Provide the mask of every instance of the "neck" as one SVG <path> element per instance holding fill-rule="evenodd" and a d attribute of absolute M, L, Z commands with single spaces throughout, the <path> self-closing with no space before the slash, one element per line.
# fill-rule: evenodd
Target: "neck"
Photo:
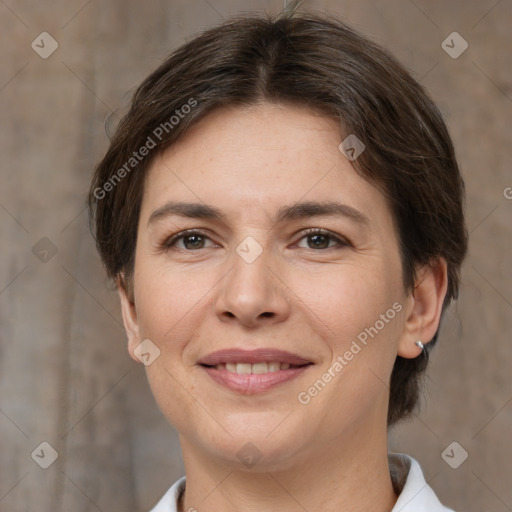
<path fill-rule="evenodd" d="M 196 510 L 202 512 L 237 512 L 241 510 L 249 512 L 297 512 L 307 510 L 358 512 L 370 510 L 377 512 L 390 512 L 398 498 L 393 489 L 387 458 L 387 436 L 385 428 L 384 433 L 362 432 L 350 437 L 349 444 L 339 440 L 315 446 L 314 452 L 299 456 L 285 469 L 260 468 L 260 472 L 255 470 L 258 464 L 250 470 L 243 470 L 227 463 L 214 460 L 201 454 L 185 438 L 181 440 L 187 477 L 185 493 L 179 511 Z"/>

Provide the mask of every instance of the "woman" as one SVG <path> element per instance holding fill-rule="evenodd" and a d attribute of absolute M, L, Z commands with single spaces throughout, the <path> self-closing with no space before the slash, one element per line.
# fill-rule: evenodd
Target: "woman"
<path fill-rule="evenodd" d="M 446 511 L 424 479 L 418 463 L 408 455 L 387 453 L 387 428 L 412 413 L 444 309 L 458 294 L 459 270 L 468 246 L 463 211 L 463 187 L 450 138 L 440 113 L 421 86 L 386 52 L 339 21 L 308 15 L 285 15 L 274 18 L 254 17 L 234 19 L 200 35 L 181 47 L 141 84 L 93 178 L 89 198 L 98 248 L 108 273 L 117 283 L 131 357 L 145 364 L 151 389 L 162 412 L 179 433 L 186 475 L 170 488 L 152 512 L 202 511 Z"/>

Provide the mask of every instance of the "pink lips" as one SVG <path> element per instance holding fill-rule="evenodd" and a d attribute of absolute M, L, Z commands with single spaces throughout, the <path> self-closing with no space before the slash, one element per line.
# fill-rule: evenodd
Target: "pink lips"
<path fill-rule="evenodd" d="M 254 364 L 260 362 L 267 362 L 278 361 L 283 363 L 287 363 L 291 365 L 304 365 L 312 362 L 289 352 L 268 348 L 250 350 L 232 349 L 228 349 L 216 351 L 201 359 L 198 364 L 213 366 L 223 363 L 247 363 Z"/>
<path fill-rule="evenodd" d="M 312 362 L 292 353 L 273 349 L 259 349 L 253 350 L 227 349 L 214 352 L 201 359 L 199 363 L 206 373 L 216 382 L 233 391 L 243 394 L 254 394 L 264 392 L 276 386 L 297 378 L 310 366 Z M 255 364 L 262 362 L 274 362 L 287 363 L 291 367 L 261 374 L 254 373 L 246 374 L 235 373 L 223 368 L 215 368 L 216 365 L 228 363 L 240 363 Z"/>

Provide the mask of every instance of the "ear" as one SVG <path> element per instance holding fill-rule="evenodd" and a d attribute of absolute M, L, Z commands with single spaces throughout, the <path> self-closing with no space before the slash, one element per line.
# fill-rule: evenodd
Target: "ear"
<path fill-rule="evenodd" d="M 444 298 L 446 294 L 448 281 L 446 260 L 439 258 L 420 270 L 414 289 L 409 296 L 405 329 L 400 339 L 398 349 L 398 355 L 405 358 L 414 358 L 420 355 L 422 350 L 414 343 L 419 340 L 425 345 L 432 340 L 439 326 Z"/>
<path fill-rule="evenodd" d="M 135 356 L 134 351 L 136 347 L 140 344 L 142 340 L 140 336 L 136 309 L 134 301 L 126 286 L 124 277 L 122 274 L 117 278 L 116 283 L 117 289 L 121 304 L 121 308 L 124 326 L 128 341 L 128 350 L 130 355 L 136 362 L 140 363 L 141 361 Z"/>

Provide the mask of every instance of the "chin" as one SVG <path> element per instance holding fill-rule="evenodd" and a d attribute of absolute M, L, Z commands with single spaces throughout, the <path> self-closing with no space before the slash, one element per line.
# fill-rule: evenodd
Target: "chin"
<path fill-rule="evenodd" d="M 193 428 L 189 430 L 193 440 L 189 436 L 187 444 L 193 442 L 197 451 L 207 454 L 213 461 L 236 471 L 262 472 L 281 471 L 300 464 L 302 459 L 306 460 L 313 444 L 301 429 L 293 428 L 291 422 L 285 429 L 284 424 L 280 427 L 276 428 L 286 415 L 280 417 L 280 421 L 263 422 L 259 423 L 249 422 L 246 417 L 244 428 L 235 428 L 226 423 L 227 432 L 219 427 L 215 429 L 215 435 L 210 428 L 206 431 Z M 258 428 L 253 427 L 258 424 Z"/>

